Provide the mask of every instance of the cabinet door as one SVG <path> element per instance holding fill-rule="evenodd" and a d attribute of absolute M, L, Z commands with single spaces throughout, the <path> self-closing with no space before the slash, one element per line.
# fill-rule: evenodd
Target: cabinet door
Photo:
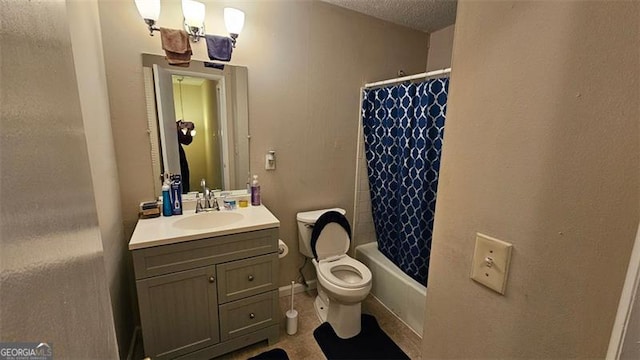
<path fill-rule="evenodd" d="M 166 275 L 159 276 L 137 281 L 137 286 L 144 344 L 145 355 L 155 358 L 172 358 L 219 342 L 218 316 L 215 266 L 209 266 Z"/>

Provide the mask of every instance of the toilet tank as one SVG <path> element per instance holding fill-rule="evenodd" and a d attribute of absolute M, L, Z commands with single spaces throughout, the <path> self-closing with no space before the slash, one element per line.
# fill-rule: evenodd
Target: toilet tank
<path fill-rule="evenodd" d="M 326 209 L 303 212 L 299 212 L 296 217 L 298 226 L 299 252 L 308 257 L 313 259 L 313 252 L 311 248 L 311 235 L 313 230 L 313 226 L 319 217 L 326 212 L 331 211 L 337 211 L 343 215 L 347 214 L 345 210 L 340 208 L 329 208 L 331 209 Z"/>

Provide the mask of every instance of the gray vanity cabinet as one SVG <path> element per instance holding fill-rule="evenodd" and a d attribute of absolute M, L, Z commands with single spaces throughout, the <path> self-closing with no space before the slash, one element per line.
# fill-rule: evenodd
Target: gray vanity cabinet
<path fill-rule="evenodd" d="M 278 228 L 269 229 L 195 240 L 134 250 L 132 254 L 134 263 L 145 355 L 154 359 L 197 358 L 208 359 L 265 339 L 271 344 L 278 340 L 280 312 L 278 304 L 278 257 L 277 250 Z"/>

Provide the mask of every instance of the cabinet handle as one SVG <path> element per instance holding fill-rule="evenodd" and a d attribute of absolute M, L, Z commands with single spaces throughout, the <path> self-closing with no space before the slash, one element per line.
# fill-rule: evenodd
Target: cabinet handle
<path fill-rule="evenodd" d="M 254 313 L 250 313 L 249 316 L 250 319 L 254 319 L 255 318 L 255 314 Z"/>
<path fill-rule="evenodd" d="M 209 282 L 212 283 L 216 282 L 215 281 L 215 277 L 214 276 L 210 276 L 209 278 Z"/>
<path fill-rule="evenodd" d="M 254 280 L 254 276 L 253 275 L 249 275 L 248 277 L 248 281 L 253 281 Z"/>

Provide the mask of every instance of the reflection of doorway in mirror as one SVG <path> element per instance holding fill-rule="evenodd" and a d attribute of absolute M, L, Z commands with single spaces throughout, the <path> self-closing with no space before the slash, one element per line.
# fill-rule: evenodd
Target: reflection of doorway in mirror
<path fill-rule="evenodd" d="M 223 189 L 223 182 L 222 165 L 221 160 L 222 156 L 221 151 L 219 121 L 219 101 L 216 89 L 217 81 L 194 77 L 174 75 L 172 77 L 176 120 L 192 121 L 195 125 L 196 133 L 191 144 L 183 147 L 189 165 L 190 175 L 190 191 L 199 191 L 201 179 L 205 179 L 208 187 L 212 189 Z M 183 79 L 181 88 L 177 78 Z M 182 91 L 182 105 L 181 100 L 180 91 Z"/>

